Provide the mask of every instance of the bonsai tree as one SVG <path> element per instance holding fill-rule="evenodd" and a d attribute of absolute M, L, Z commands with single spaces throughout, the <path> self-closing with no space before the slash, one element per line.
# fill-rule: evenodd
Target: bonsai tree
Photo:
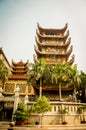
<path fill-rule="evenodd" d="M 19 103 L 18 106 L 18 107 L 14 114 L 14 118 L 13 118 L 15 122 L 16 120 L 16 124 L 19 125 L 22 123 L 23 125 L 26 120 L 27 122 L 28 117 L 28 113 L 29 113 L 24 104 L 23 103 Z"/>
<path fill-rule="evenodd" d="M 65 120 L 65 114 L 68 114 L 68 110 L 65 106 L 64 108 L 61 108 L 60 113 L 61 115 L 62 113 L 62 124 L 67 124 L 67 122 Z"/>
<path fill-rule="evenodd" d="M 40 96 L 34 104 L 33 104 L 32 108 L 32 112 L 36 112 L 41 114 L 40 117 L 40 122 L 42 128 L 42 118 L 44 113 L 48 111 L 51 111 L 52 108 L 49 102 L 49 99 L 44 96 L 41 97 Z"/>

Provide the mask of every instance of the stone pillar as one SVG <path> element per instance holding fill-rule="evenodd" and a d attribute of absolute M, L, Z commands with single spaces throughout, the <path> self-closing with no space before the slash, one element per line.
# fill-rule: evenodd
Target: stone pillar
<path fill-rule="evenodd" d="M 2 87 L 0 87 L 0 98 L 4 96 L 2 94 L 3 90 Z"/>
<path fill-rule="evenodd" d="M 18 85 L 16 88 L 14 100 L 14 108 L 13 112 L 14 114 L 16 110 L 19 102 L 19 93 L 20 89 Z"/>
<path fill-rule="evenodd" d="M 28 95 L 25 95 L 24 102 L 24 103 L 26 106 L 27 108 L 28 100 Z"/>

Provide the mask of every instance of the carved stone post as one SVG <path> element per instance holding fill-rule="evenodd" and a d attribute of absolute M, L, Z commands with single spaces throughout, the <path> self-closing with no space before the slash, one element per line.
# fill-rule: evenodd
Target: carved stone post
<path fill-rule="evenodd" d="M 0 97 L 3 97 L 2 93 L 3 91 L 2 87 L 0 87 Z"/>
<path fill-rule="evenodd" d="M 24 103 L 26 106 L 27 108 L 28 100 L 28 95 L 25 95 L 24 102 Z"/>
<path fill-rule="evenodd" d="M 14 103 L 14 109 L 13 113 L 15 113 L 16 110 L 19 102 L 19 93 L 20 89 L 18 85 L 15 92 Z"/>

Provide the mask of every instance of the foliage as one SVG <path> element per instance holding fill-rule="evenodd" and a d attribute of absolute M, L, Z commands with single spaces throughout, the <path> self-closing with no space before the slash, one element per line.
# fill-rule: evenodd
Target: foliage
<path fill-rule="evenodd" d="M 86 89 L 86 73 L 82 71 L 81 72 L 80 74 L 81 84 L 79 89 L 82 89 L 82 91 L 85 87 Z"/>
<path fill-rule="evenodd" d="M 0 59 L 0 79 L 2 83 L 2 85 L 5 81 L 6 79 L 7 81 L 7 77 L 9 72 L 7 68 L 4 64 L 3 60 Z"/>
<path fill-rule="evenodd" d="M 77 113 L 78 112 L 80 114 L 81 114 L 86 111 L 86 106 L 82 106 L 78 107 Z"/>
<path fill-rule="evenodd" d="M 86 106 L 81 106 L 77 109 L 77 113 L 81 114 L 83 114 L 79 116 L 83 117 L 81 119 L 81 123 L 86 123 L 85 118 L 84 112 L 86 111 Z"/>
<path fill-rule="evenodd" d="M 52 66 L 51 71 L 51 82 L 55 84 L 56 83 L 59 88 L 59 99 L 61 99 L 61 88 L 64 87 L 69 87 L 74 86 L 74 89 L 79 85 L 81 81 L 80 78 L 79 73 L 77 69 L 77 66 L 76 65 L 72 66 L 68 65 L 70 64 L 64 63 L 66 64 L 57 64 L 56 66 Z"/>
<path fill-rule="evenodd" d="M 40 96 L 34 104 L 33 104 L 32 108 L 32 112 L 43 113 L 49 111 L 51 111 L 52 108 L 49 102 L 49 99 L 44 96 L 41 97 Z"/>
<path fill-rule="evenodd" d="M 19 103 L 18 106 L 18 107 L 14 114 L 14 120 L 17 121 L 24 121 L 28 119 L 28 113 L 29 113 L 24 104 L 23 103 Z"/>
<path fill-rule="evenodd" d="M 68 108 L 64 107 L 66 108 L 62 108 L 60 111 L 61 114 L 68 114 Z"/>
<path fill-rule="evenodd" d="M 67 124 L 67 122 L 65 120 L 65 114 L 68 114 L 68 108 L 64 107 L 65 108 L 61 108 L 60 113 L 61 115 L 62 113 L 62 124 Z"/>
<path fill-rule="evenodd" d="M 51 111 L 52 107 L 49 102 L 49 99 L 44 96 L 40 96 L 42 97 L 39 97 L 35 103 L 33 105 L 31 109 L 32 112 L 36 113 L 36 112 L 40 114 L 41 114 L 40 117 L 40 123 L 42 128 L 42 117 L 45 112 L 50 111 Z"/>
<path fill-rule="evenodd" d="M 79 87 L 79 90 L 85 91 L 86 87 L 86 73 L 82 71 L 81 71 L 80 75 L 81 83 Z"/>
<path fill-rule="evenodd" d="M 41 98 L 42 94 L 42 80 L 44 76 L 44 71 L 45 73 L 44 69 L 45 71 L 45 65 L 46 67 L 45 62 L 43 59 L 41 59 L 39 60 L 34 64 L 31 64 L 31 69 L 28 74 L 29 76 L 28 83 L 30 84 L 31 83 L 32 84 L 37 81 L 40 81 L 40 89 L 39 90 L 40 92 L 39 93 Z"/>
<path fill-rule="evenodd" d="M 61 88 L 68 87 L 72 87 L 70 86 L 74 87 L 74 93 L 76 92 L 76 88 L 80 85 L 81 81 L 79 71 L 77 70 L 77 66 L 75 65 L 72 66 L 66 63 L 62 64 L 58 64 L 54 66 L 46 65 L 44 60 L 42 59 L 39 60 L 39 61 L 34 64 L 32 64 L 32 68 L 29 73 L 30 78 L 29 78 L 28 82 L 31 83 L 35 82 L 36 83 L 38 81 L 40 81 L 40 98 L 42 95 L 42 85 L 45 84 L 55 84 L 59 89 L 59 98 L 61 101 Z"/>

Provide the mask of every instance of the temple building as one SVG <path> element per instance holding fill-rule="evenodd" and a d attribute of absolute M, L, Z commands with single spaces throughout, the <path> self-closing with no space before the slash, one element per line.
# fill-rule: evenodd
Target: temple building
<path fill-rule="evenodd" d="M 15 98 L 16 96 L 17 88 L 19 88 L 19 99 L 24 102 L 26 96 L 27 98 L 28 96 L 28 101 L 30 104 L 30 101 L 35 101 L 34 99 L 39 96 L 39 82 L 36 82 L 38 83 L 32 86 L 27 83 L 28 78 L 29 78 L 27 74 L 29 71 L 29 63 L 28 61 L 24 62 L 22 60 L 18 62 L 14 62 L 12 59 L 12 64 L 10 65 L 1 47 L 0 49 L 0 59 L 4 59 L 4 62 L 6 66 L 9 70 L 10 72 L 8 77 L 8 81 L 6 81 L 3 87 L 2 97 L 0 99 L 0 120 L 11 120 L 12 118 L 12 116 L 16 102 Z M 69 33 L 67 24 L 62 28 L 58 29 L 48 28 L 44 28 L 37 24 L 36 37 L 35 36 L 36 44 L 34 47 L 35 53 L 34 58 L 34 62 L 36 62 L 40 59 L 43 58 L 48 65 L 53 65 L 53 66 L 60 63 L 67 63 L 71 66 L 74 62 L 74 55 L 71 55 L 73 50 L 73 47 L 69 44 L 71 44 L 71 38 L 69 37 Z M 49 98 L 52 101 L 57 101 L 59 98 L 59 91 L 57 86 L 55 85 L 57 84 L 52 84 L 52 85 L 48 83 L 46 85 L 46 82 L 42 88 L 43 93 L 42 94 Z M 68 87 L 62 89 L 62 95 L 65 101 L 68 101 L 68 96 L 73 93 L 73 88 L 68 88 Z"/>
<path fill-rule="evenodd" d="M 7 68 L 8 68 L 8 69 L 10 73 L 10 64 L 4 52 L 2 47 L 0 47 L 0 59 L 3 60 L 4 63 Z"/>
<path fill-rule="evenodd" d="M 0 119 L 1 120 L 11 120 L 15 105 L 16 101 L 15 103 L 15 96 L 16 96 L 15 94 L 17 90 L 18 88 L 19 90 L 19 97 L 20 101 L 23 101 L 23 103 L 26 95 L 29 96 L 34 95 L 34 91 L 33 87 L 29 85 L 29 87 L 27 81 L 28 78 L 27 73 L 29 70 L 29 68 L 28 61 L 24 63 L 22 60 L 19 62 L 14 62 L 12 59 L 12 65 L 10 65 L 10 68 L 11 72 L 9 76 L 8 75 L 8 80 L 5 82 L 3 90 L 3 96 L 1 102 L 2 108 L 0 116 L 1 116 Z"/>
<path fill-rule="evenodd" d="M 28 60 L 25 64 L 23 61 L 17 62 L 17 63 L 12 60 L 11 70 L 11 74 L 8 76 L 8 80 L 9 81 L 5 82 L 4 87 L 4 96 L 6 94 L 7 95 L 14 94 L 16 90 L 17 86 L 18 87 L 20 88 L 20 92 L 19 92 L 21 97 L 24 97 L 26 95 L 34 95 L 34 91 L 32 87 L 31 89 L 31 86 L 28 86 L 27 81 L 28 78 L 27 73 L 29 70 L 28 65 L 29 67 L 28 62 Z"/>
<path fill-rule="evenodd" d="M 36 39 L 36 46 L 35 44 L 34 49 L 36 53 L 34 56 L 34 60 L 35 62 L 41 58 L 44 59 L 46 64 L 50 65 L 54 65 L 62 63 L 62 64 L 65 63 L 69 63 L 67 64 L 72 65 L 74 62 L 74 55 L 71 55 L 73 50 L 73 47 L 69 44 L 71 44 L 71 38 L 69 36 L 69 32 L 67 23 L 63 28 L 56 28 L 58 29 L 50 28 L 45 28 L 41 27 L 38 23 L 37 25 L 36 36 L 35 41 Z M 43 95 L 45 95 L 51 100 L 58 100 L 58 90 L 56 85 L 52 85 L 51 87 L 51 84 L 44 84 L 44 87 L 42 88 L 43 92 Z M 62 91 L 62 95 L 63 93 L 64 97 L 67 97 L 72 93 L 73 89 L 74 88 L 70 88 L 66 87 L 68 88 L 63 88 Z M 37 88 L 38 83 L 34 88 L 35 88 L 37 92 L 39 88 L 39 87 Z"/>

